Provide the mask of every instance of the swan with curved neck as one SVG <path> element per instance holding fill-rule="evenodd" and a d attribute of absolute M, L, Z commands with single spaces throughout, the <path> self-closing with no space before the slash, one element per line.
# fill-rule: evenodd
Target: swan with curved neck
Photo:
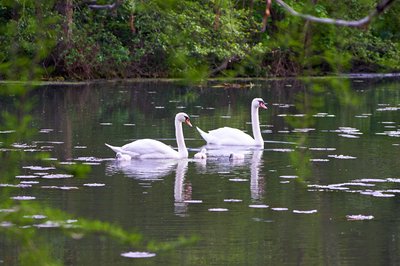
<path fill-rule="evenodd" d="M 231 146 L 251 146 L 264 147 L 264 142 L 260 130 L 259 115 L 258 111 L 260 107 L 267 110 L 264 100 L 260 98 L 256 98 L 252 100 L 251 107 L 251 117 L 252 129 L 254 138 L 240 130 L 235 128 L 225 127 L 212 130 L 207 133 L 197 127 L 197 129 L 201 135 L 204 140 L 209 144 Z"/>
<path fill-rule="evenodd" d="M 179 159 L 188 157 L 188 152 L 185 143 L 183 134 L 182 123 L 185 123 L 192 127 L 189 117 L 186 113 L 178 113 L 175 117 L 175 133 L 178 151 L 174 150 L 169 146 L 159 141 L 151 139 L 143 139 L 137 140 L 120 147 L 113 146 L 108 144 L 104 144 L 114 151 L 114 152 L 129 155 L 133 159 L 157 159 L 170 158 Z"/>

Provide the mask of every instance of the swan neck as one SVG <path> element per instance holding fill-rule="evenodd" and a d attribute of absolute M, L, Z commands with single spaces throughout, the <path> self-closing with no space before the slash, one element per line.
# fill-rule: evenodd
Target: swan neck
<path fill-rule="evenodd" d="M 252 127 L 253 135 L 257 146 L 264 146 L 264 142 L 261 134 L 259 120 L 259 108 L 253 108 L 253 106 L 251 112 Z"/>
<path fill-rule="evenodd" d="M 175 132 L 177 144 L 178 149 L 179 157 L 183 158 L 187 158 L 188 156 L 188 152 L 185 143 L 183 133 L 182 124 L 180 121 L 176 120 L 175 120 Z"/>

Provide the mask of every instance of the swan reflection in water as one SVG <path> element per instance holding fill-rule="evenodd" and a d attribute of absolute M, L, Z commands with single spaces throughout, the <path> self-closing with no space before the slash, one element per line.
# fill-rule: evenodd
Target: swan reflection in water
<path fill-rule="evenodd" d="M 132 159 L 134 160 L 116 160 L 112 162 L 107 166 L 106 171 L 108 175 L 113 175 L 118 173 L 122 173 L 126 176 L 141 181 L 158 181 L 171 174 L 172 174 L 175 169 L 174 196 L 174 204 L 175 214 L 181 216 L 186 216 L 188 205 L 185 201 L 191 199 L 192 191 L 191 182 L 185 182 L 185 178 L 188 168 L 188 159 L 178 160 L 138 160 Z"/>
<path fill-rule="evenodd" d="M 188 207 L 188 203 L 184 201 L 192 199 L 191 198 L 192 192 L 192 187 L 190 182 L 185 182 L 185 178 L 188 168 L 188 160 L 182 160 L 178 162 L 175 175 L 174 194 L 174 213 L 179 216 L 186 216 L 187 211 Z"/>
<path fill-rule="evenodd" d="M 262 165 L 262 158 L 263 150 L 235 150 L 232 152 L 245 154 L 244 159 L 234 160 L 230 160 L 228 155 L 233 151 L 211 151 L 207 150 L 207 165 L 204 160 L 185 159 L 181 160 L 136 160 L 124 161 L 116 160 L 109 164 L 106 169 L 108 175 L 112 175 L 121 172 L 128 177 L 143 181 L 154 181 L 161 180 L 175 171 L 174 194 L 174 214 L 181 216 L 186 216 L 188 208 L 188 200 L 191 200 L 192 194 L 192 184 L 185 179 L 188 169 L 188 165 L 189 161 L 195 164 L 196 169 L 196 173 L 212 173 L 217 174 L 223 172 L 228 172 L 234 174 L 236 170 L 250 169 L 250 194 L 252 200 L 257 201 L 263 198 L 264 194 L 264 181 L 263 177 L 259 175 Z M 247 172 L 238 174 L 239 179 L 244 174 L 247 176 Z"/>
<path fill-rule="evenodd" d="M 106 171 L 107 175 L 113 175 L 118 173 L 122 173 L 126 176 L 132 178 L 144 181 L 153 181 L 162 180 L 166 176 L 173 172 L 176 167 L 178 161 L 173 159 L 162 159 L 146 160 L 134 159 L 132 160 L 117 160 L 113 161 L 107 165 Z"/>
<path fill-rule="evenodd" d="M 204 174 L 209 173 L 213 173 L 217 174 L 222 172 L 227 173 L 235 174 L 236 170 L 250 169 L 250 185 L 251 199 L 256 201 L 262 199 L 265 192 L 264 188 L 265 184 L 264 179 L 260 174 L 263 163 L 262 159 L 263 151 L 262 149 L 249 149 L 242 147 L 224 147 L 224 149 L 216 149 L 209 145 L 207 145 L 207 163 L 203 160 L 195 160 L 197 172 Z M 240 178 L 245 174 L 247 179 L 247 174 L 240 172 L 237 177 Z"/>

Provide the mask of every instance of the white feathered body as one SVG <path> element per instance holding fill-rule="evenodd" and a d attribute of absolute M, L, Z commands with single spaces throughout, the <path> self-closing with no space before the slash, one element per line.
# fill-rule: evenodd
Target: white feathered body
<path fill-rule="evenodd" d="M 209 144 L 231 146 L 255 146 L 263 148 L 264 146 L 264 142 L 261 134 L 259 120 L 259 116 L 258 112 L 259 108 L 267 109 L 264 102 L 261 98 L 254 98 L 251 103 L 251 121 L 253 134 L 254 138 L 240 130 L 235 128 L 228 127 L 224 127 L 212 130 L 207 133 L 197 127 L 197 129 L 205 141 Z"/>
<path fill-rule="evenodd" d="M 117 147 L 105 144 L 110 148 L 117 153 L 119 152 L 123 154 L 127 154 L 133 158 L 142 159 L 156 159 L 173 158 L 177 159 L 181 158 L 180 154 L 175 150 L 169 146 L 159 141 L 152 139 L 140 139 L 127 144 L 121 147 Z"/>
<path fill-rule="evenodd" d="M 212 130 L 207 133 L 197 127 L 197 129 L 200 133 L 204 140 L 209 144 L 219 145 L 242 146 L 253 146 L 257 145 L 256 141 L 249 135 L 242 131 L 238 129 L 229 127 L 225 127 Z"/>

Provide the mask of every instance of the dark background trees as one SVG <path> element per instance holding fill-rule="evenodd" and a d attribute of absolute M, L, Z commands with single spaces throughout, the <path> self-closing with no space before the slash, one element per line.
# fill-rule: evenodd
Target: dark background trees
<path fill-rule="evenodd" d="M 15 53 L 22 54 L 28 59 L 36 56 L 35 63 L 41 65 L 44 79 L 75 79 L 161 77 L 182 77 L 201 78 L 213 76 L 236 77 L 258 77 L 304 75 L 321 75 L 346 72 L 390 72 L 399 70 L 400 52 L 399 48 L 400 8 L 396 2 L 362 29 L 314 23 L 292 15 L 274 1 L 269 9 L 265 10 L 269 1 L 259 0 L 243 1 L 223 0 L 205 1 L 147 0 L 85 1 L 61 0 L 39 4 L 34 0 L 21 1 L 3 1 L 0 5 L 0 63 L 4 64 L 13 60 Z M 322 18 L 339 18 L 349 20 L 357 20 L 369 14 L 378 3 L 372 0 L 354 1 L 298 1 L 290 0 L 285 2 L 299 12 Z M 40 57 L 34 54 L 40 45 L 45 45 L 47 53 Z M 2 79 L 11 78 L 3 75 Z"/>

